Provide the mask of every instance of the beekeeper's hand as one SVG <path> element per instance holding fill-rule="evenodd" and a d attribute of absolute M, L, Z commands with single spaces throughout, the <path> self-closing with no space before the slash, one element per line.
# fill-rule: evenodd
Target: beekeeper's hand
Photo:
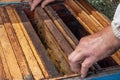
<path fill-rule="evenodd" d="M 50 3 L 56 0 L 29 0 L 29 3 L 31 7 L 31 11 L 33 11 L 39 3 L 41 3 L 41 7 L 45 7 L 47 4 Z M 42 3 L 41 2 L 42 2 Z"/>
<path fill-rule="evenodd" d="M 93 64 L 99 60 L 100 60 L 110 55 L 120 48 L 120 40 L 117 40 L 119 39 L 115 37 L 112 31 L 111 27 L 108 27 L 103 30 L 95 34 L 82 38 L 79 43 L 75 50 L 69 55 L 69 60 L 72 71 L 77 73 L 81 73 L 81 76 L 84 77 L 86 76 L 89 69 Z"/>

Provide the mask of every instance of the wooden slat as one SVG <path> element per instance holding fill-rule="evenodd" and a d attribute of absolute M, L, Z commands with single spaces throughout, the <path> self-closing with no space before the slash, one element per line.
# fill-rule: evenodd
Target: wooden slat
<path fill-rule="evenodd" d="M 80 22 L 86 29 L 87 31 L 88 29 L 88 33 L 89 31 L 92 35 L 93 33 L 98 31 L 98 27 L 101 27 L 95 23 L 87 13 L 83 10 L 72 0 L 69 0 L 64 3 L 67 5 L 70 9 L 71 7 L 72 13 L 73 13 L 77 16 L 76 17 Z"/>
<path fill-rule="evenodd" d="M 20 71 L 19 67 L 17 63 L 17 61 L 15 57 L 15 55 L 9 40 L 7 36 L 7 34 L 5 30 L 4 25 L 2 24 L 0 24 L 1 25 L 0 31 L 1 35 L 0 33 L 0 39 L 1 43 L 4 53 L 6 59 L 10 72 L 11 75 L 13 79 L 21 79 L 22 80 L 22 75 Z M 0 23 L 1 23 L 2 19 L 1 21 L 1 16 L 0 18 Z M 13 64 L 14 64 L 14 65 L 13 66 Z"/>
<path fill-rule="evenodd" d="M 65 6 L 72 14 L 84 27 L 86 30 L 87 31 L 91 34 L 95 33 L 88 27 L 89 26 L 84 23 L 82 23 L 82 19 L 79 18 L 79 16 L 77 16 L 75 12 L 73 12 L 75 11 L 71 9 L 70 6 L 65 3 L 64 4 Z"/>
<path fill-rule="evenodd" d="M 33 51 L 32 51 L 30 46 L 28 42 L 27 41 L 26 37 L 23 35 L 26 35 L 22 32 L 21 27 L 19 24 L 19 22 L 16 17 L 13 11 L 10 7 L 6 7 L 7 12 L 9 16 L 14 29 L 18 38 L 20 44 L 22 48 L 27 61 L 30 69 L 32 73 L 34 78 L 38 80 L 39 79 L 44 78 L 44 77 L 40 68 L 39 65 L 38 65 L 36 60 L 33 54 Z"/>
<path fill-rule="evenodd" d="M 5 74 L 3 65 L 1 57 L 0 58 L 0 79 L 3 80 L 5 79 Z"/>
<path fill-rule="evenodd" d="M 37 10 L 38 13 L 40 17 L 43 20 L 43 23 L 46 28 L 46 31 L 48 29 L 48 31 L 50 31 L 50 33 L 52 33 L 53 37 L 55 38 L 56 41 L 57 41 L 57 45 L 59 45 L 62 50 L 63 51 L 62 54 L 64 57 L 63 58 L 65 58 L 65 60 L 68 62 L 68 59 L 67 56 L 73 51 L 72 47 L 69 44 L 59 30 L 57 28 L 53 22 L 52 21 L 48 16 L 42 8 L 38 7 L 36 10 Z M 68 70 L 66 72 L 69 72 L 70 74 L 71 71 L 68 66 L 69 71 Z M 57 51 L 53 47 L 54 51 Z M 46 34 L 50 34 L 46 32 Z M 50 37 L 48 36 L 48 37 Z M 54 39 L 53 39 L 54 40 Z M 54 44 L 54 43 L 53 43 Z M 54 46 L 53 46 L 54 47 Z M 56 54 L 55 54 L 56 55 Z M 59 54 L 58 55 L 59 55 Z M 63 69 L 64 69 L 64 68 Z"/>
<path fill-rule="evenodd" d="M 7 62 L 5 58 L 3 50 L 1 45 L 1 41 L 0 44 L 0 57 L 2 61 L 2 63 L 5 73 L 5 79 L 7 79 L 12 80 L 9 69 L 7 63 Z"/>
<path fill-rule="evenodd" d="M 76 46 L 79 42 L 77 39 L 70 30 L 69 28 L 68 30 L 68 28 L 64 23 L 53 9 L 49 6 L 48 5 L 45 9 L 46 11 L 52 19 L 56 25 L 57 27 L 68 41 L 71 45 L 74 50 Z"/>
<path fill-rule="evenodd" d="M 38 30 L 38 34 L 43 37 L 41 38 L 44 43 L 44 44 L 51 59 L 55 65 L 58 70 L 60 74 L 60 75 L 67 74 L 71 74 L 72 73 L 68 64 L 65 58 L 62 54 L 65 54 L 62 49 L 61 49 L 59 45 L 56 41 L 52 34 L 51 33 L 48 29 L 46 25 L 43 21 L 43 19 L 42 21 L 38 13 L 36 13 L 35 16 L 35 20 L 37 20 L 37 25 L 36 25 Z"/>
<path fill-rule="evenodd" d="M 55 24 L 60 24 L 61 24 L 61 22 L 64 24 L 61 19 L 60 19 L 55 12 L 53 12 L 52 8 L 48 7 L 44 9 L 47 11 L 45 12 L 47 12 L 54 22 Z M 65 33 L 66 32 L 62 30 L 69 30 L 67 29 L 69 28 L 64 28 L 60 26 L 58 25 L 56 26 L 59 27 L 58 26 L 62 28 L 58 28 L 61 30 L 61 33 L 62 31 L 64 35 Z M 74 37 L 76 40 L 71 39 L 71 41 L 75 42 L 77 43 L 73 43 L 75 44 L 79 43 L 78 42 L 79 41 Z M 56 23 L 56 22 L 59 18 L 59 22 L 59 23 L 58 22 Z M 76 45 L 72 46 L 75 50 L 75 47 L 73 46 L 77 46 Z M 63 26 L 66 27 L 66 26 L 67 25 Z M 66 37 L 65 34 L 64 36 Z M 69 33 L 70 33 L 70 32 L 69 31 Z M 72 36 L 72 35 L 71 34 L 71 36 Z M 56 20 L 56 21 L 55 21 L 55 20 Z M 77 40 L 77 42 L 76 41 Z"/>
<path fill-rule="evenodd" d="M 71 31 L 74 35 L 74 37 L 75 35 L 77 39 L 80 39 L 85 36 L 89 34 L 86 30 L 79 22 L 74 16 L 66 7 L 64 4 L 53 4 L 55 5 L 51 5 L 52 9 L 57 13 L 57 16 L 58 14 L 61 20 L 62 20 L 67 27 L 67 28 L 71 29 L 68 31 Z M 60 23 L 62 26 L 64 25 Z M 65 30 L 64 28 L 65 26 L 62 28 Z M 54 12 L 53 15 L 55 14 Z"/>
<path fill-rule="evenodd" d="M 97 20 L 98 21 L 104 26 L 109 26 L 110 22 L 107 18 L 108 17 L 106 17 L 99 12 L 94 8 L 85 0 L 77 0 L 81 5 L 83 7 L 87 10 L 88 14 L 89 14 L 95 17 Z"/>
<path fill-rule="evenodd" d="M 38 14 L 41 16 L 41 20 L 42 18 L 45 24 L 46 22 L 47 27 L 50 31 L 52 34 L 53 36 L 54 34 L 55 39 L 56 39 L 63 50 L 66 54 L 67 55 L 69 55 L 73 50 L 69 44 L 65 39 L 61 33 L 56 27 L 54 23 L 52 21 L 47 15 L 43 9 L 39 7 L 37 9 Z M 63 45 L 64 45 L 64 46 L 63 47 Z"/>
<path fill-rule="evenodd" d="M 99 25 L 99 27 L 96 27 L 100 30 L 104 28 L 103 24 L 101 24 L 98 20 L 98 18 L 94 17 L 86 8 L 86 7 L 81 4 L 76 0 L 73 1 L 76 2 L 82 10 L 86 12 L 97 25 Z M 100 18 L 99 17 L 99 19 L 100 19 Z"/>
<path fill-rule="evenodd" d="M 15 34 L 14 29 L 13 31 L 12 24 L 10 22 L 8 15 L 7 17 L 7 12 L 5 12 L 5 8 L 0 8 L 0 12 L 3 12 L 1 14 L 2 20 L 3 20 L 6 31 L 11 43 L 13 49 L 16 56 L 16 58 L 20 67 L 22 75 L 23 75 L 23 77 L 25 80 L 28 79 L 32 78 L 32 76 L 27 65 L 26 60 L 24 56 L 23 52 L 19 43 L 16 35 Z"/>
<path fill-rule="evenodd" d="M 30 44 L 31 44 L 31 49 L 32 47 L 35 56 L 42 70 L 44 75 L 45 75 L 45 78 L 54 77 L 58 76 L 59 74 L 54 65 L 51 61 L 49 57 L 48 58 L 48 54 L 45 49 L 45 48 L 42 44 L 42 43 L 34 30 L 26 15 L 21 9 L 17 8 L 16 7 L 16 11 L 14 10 L 15 13 L 18 19 L 21 24 L 22 27 L 23 25 L 22 29 L 24 30 L 24 33 L 26 33 L 26 36 Z M 29 35 L 30 36 L 27 35 L 28 33 Z M 18 15 L 19 13 L 19 17 Z M 32 43 L 31 41 L 32 40 Z"/>
<path fill-rule="evenodd" d="M 120 66 L 120 52 L 116 52 L 116 53 L 112 55 L 112 57 Z"/>
<path fill-rule="evenodd" d="M 69 75 L 66 75 L 55 78 L 51 78 L 48 80 L 61 80 L 66 79 L 79 76 L 80 78 L 80 74 L 73 74 Z M 72 80 L 76 80 L 74 79 L 72 79 Z M 47 80 L 46 78 L 45 80 Z M 71 79 L 70 79 L 70 80 L 71 80 Z"/>

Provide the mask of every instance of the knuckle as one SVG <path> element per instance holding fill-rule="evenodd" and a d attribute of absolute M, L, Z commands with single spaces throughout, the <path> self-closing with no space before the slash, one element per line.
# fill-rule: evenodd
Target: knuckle
<path fill-rule="evenodd" d="M 89 68 L 89 65 L 87 64 L 82 63 L 82 68 Z"/>
<path fill-rule="evenodd" d="M 86 46 L 87 43 L 88 45 L 88 40 L 87 42 L 85 38 L 83 38 L 80 40 L 80 44 L 84 46 Z"/>
<path fill-rule="evenodd" d="M 75 63 L 77 61 L 73 60 L 75 59 L 69 58 L 69 62 L 71 63 Z"/>
<path fill-rule="evenodd" d="M 84 38 L 83 37 L 80 41 L 82 44 L 84 42 Z"/>
<path fill-rule="evenodd" d="M 74 55 L 76 54 L 76 51 L 73 51 L 68 57 L 69 62 L 71 63 L 75 63 L 76 61 L 76 59 L 74 59 Z"/>
<path fill-rule="evenodd" d="M 71 55 L 69 55 L 68 58 L 69 61 L 71 61 Z"/>

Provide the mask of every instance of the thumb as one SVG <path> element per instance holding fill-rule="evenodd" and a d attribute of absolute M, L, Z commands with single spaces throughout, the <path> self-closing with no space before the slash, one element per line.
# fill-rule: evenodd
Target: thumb
<path fill-rule="evenodd" d="M 42 1 L 40 0 L 33 0 L 33 2 L 31 4 L 31 11 L 33 11 L 37 5 Z"/>

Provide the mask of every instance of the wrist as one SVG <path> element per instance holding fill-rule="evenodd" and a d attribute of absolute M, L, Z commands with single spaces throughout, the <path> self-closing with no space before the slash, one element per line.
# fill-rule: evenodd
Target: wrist
<path fill-rule="evenodd" d="M 106 27 L 103 31 L 103 35 L 105 38 L 109 38 L 107 39 L 108 41 L 109 46 L 111 46 L 111 50 L 112 48 L 114 52 L 120 48 L 120 39 L 117 37 L 116 36 L 113 31 L 112 27 Z"/>

